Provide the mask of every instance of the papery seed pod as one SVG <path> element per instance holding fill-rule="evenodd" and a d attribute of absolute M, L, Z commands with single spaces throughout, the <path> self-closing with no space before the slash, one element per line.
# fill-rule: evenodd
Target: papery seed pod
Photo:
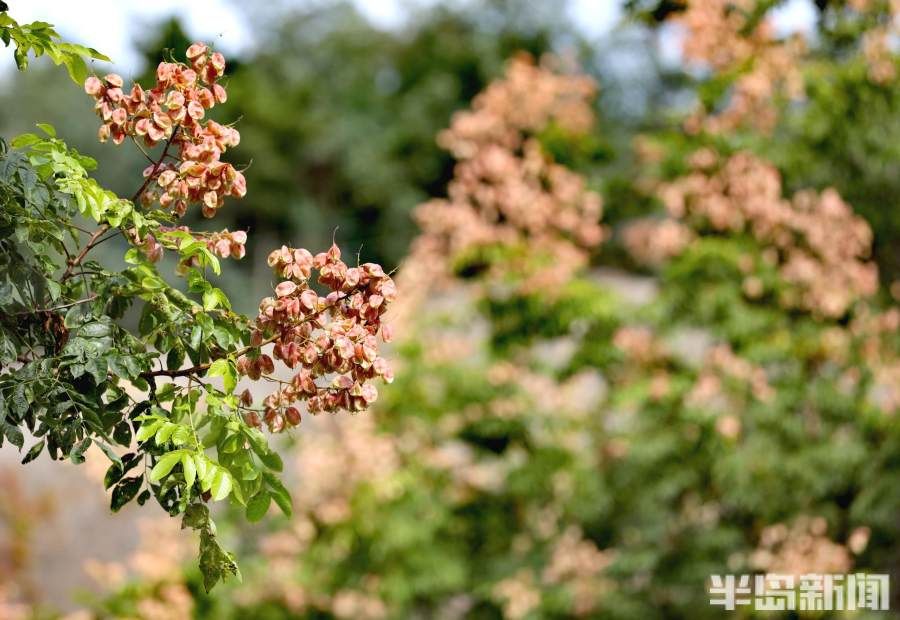
<path fill-rule="evenodd" d="M 183 107 L 185 103 L 185 98 L 182 92 L 176 91 L 170 91 L 166 99 L 165 104 L 166 107 L 171 110 L 175 110 Z"/>
<path fill-rule="evenodd" d="M 274 370 L 274 365 L 273 361 L 269 355 L 263 354 L 257 360 L 259 364 L 261 370 L 266 374 L 271 374 Z"/>
<path fill-rule="evenodd" d="M 258 429 L 261 425 L 261 421 L 259 415 L 254 411 L 249 411 L 244 413 L 244 419 L 247 425 Z"/>
<path fill-rule="evenodd" d="M 361 391 L 361 395 L 366 404 L 370 404 L 374 402 L 377 398 L 378 392 L 374 385 L 370 383 L 365 383 L 362 387 Z"/>
<path fill-rule="evenodd" d="M 394 330 L 392 325 L 388 324 L 382 324 L 381 329 L 382 340 L 386 343 L 388 343 L 392 341 L 394 337 Z"/>
<path fill-rule="evenodd" d="M 197 99 L 201 106 L 208 109 L 213 107 L 215 104 L 215 98 L 211 90 L 205 88 L 201 88 L 197 93 Z"/>
<path fill-rule="evenodd" d="M 216 52 L 210 58 L 210 62 L 211 66 L 215 69 L 217 75 L 222 75 L 224 71 L 226 65 L 224 56 L 220 53 Z"/>
<path fill-rule="evenodd" d="M 206 55 L 208 51 L 208 47 L 206 44 L 197 42 L 190 45 L 186 51 L 186 57 L 190 60 L 194 60 L 199 57 Z"/>
<path fill-rule="evenodd" d="M 252 361 L 248 367 L 247 376 L 254 381 L 259 380 L 262 374 L 261 368 L 258 359 Z"/>
<path fill-rule="evenodd" d="M 323 409 L 323 402 L 321 398 L 317 396 L 313 396 L 307 400 L 307 409 L 311 414 L 315 414 L 320 413 Z"/>
<path fill-rule="evenodd" d="M 288 407 L 285 411 L 284 415 L 286 420 L 289 425 L 294 426 L 298 426 L 301 422 L 301 415 L 298 409 L 294 407 Z"/>
<path fill-rule="evenodd" d="M 176 178 L 176 172 L 172 170 L 166 170 L 161 173 L 157 179 L 157 182 L 161 187 L 165 187 L 171 184 Z"/>
<path fill-rule="evenodd" d="M 87 94 L 91 96 L 96 97 L 101 95 L 104 87 L 102 82 L 95 76 L 89 76 L 85 81 L 84 85 L 84 89 Z"/>
<path fill-rule="evenodd" d="M 284 281 L 276 285 L 275 292 L 278 297 L 283 297 L 294 294 L 298 287 L 294 282 L 288 281 Z"/>
<path fill-rule="evenodd" d="M 353 385 L 353 380 L 349 377 L 345 375 L 339 375 L 334 378 L 332 382 L 332 386 L 339 389 L 350 389 Z"/>
<path fill-rule="evenodd" d="M 108 86 L 119 88 L 121 88 L 124 83 L 122 77 L 117 74 L 112 73 L 105 75 L 104 80 Z"/>
<path fill-rule="evenodd" d="M 212 91 L 214 98 L 216 102 L 221 104 L 227 102 L 227 93 L 223 87 L 218 84 L 214 84 L 212 87 Z"/>
<path fill-rule="evenodd" d="M 270 408 L 265 411 L 264 418 L 270 432 L 277 433 L 281 432 L 284 428 L 284 418 L 276 409 Z"/>
<path fill-rule="evenodd" d="M 245 355 L 240 355 L 236 361 L 236 369 L 239 375 L 245 375 L 249 374 L 249 369 L 252 363 L 250 359 Z"/>

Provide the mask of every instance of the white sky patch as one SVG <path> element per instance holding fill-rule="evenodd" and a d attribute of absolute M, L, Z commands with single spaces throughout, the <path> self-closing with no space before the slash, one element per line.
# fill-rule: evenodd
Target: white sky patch
<path fill-rule="evenodd" d="M 812 0 L 791 0 L 773 10 L 771 14 L 776 31 L 779 36 L 786 36 L 798 32 L 808 35 L 814 32 L 817 16 L 817 11 Z"/>
<path fill-rule="evenodd" d="M 586 36 L 595 38 L 600 37 L 609 32 L 618 22 L 621 18 L 622 14 L 621 2 L 617 0 L 572 0 L 568 11 L 572 20 L 582 31 Z"/>

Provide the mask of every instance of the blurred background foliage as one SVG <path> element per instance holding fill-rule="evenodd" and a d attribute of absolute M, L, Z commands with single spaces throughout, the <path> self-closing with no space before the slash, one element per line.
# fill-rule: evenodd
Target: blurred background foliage
<path fill-rule="evenodd" d="M 755 28 L 785 2 L 747 0 L 741 29 L 724 32 L 723 49 L 745 37 L 758 48 L 714 68 L 669 55 L 686 1 L 628 0 L 622 23 L 601 41 L 590 40 L 556 3 L 487 0 L 415 9 L 398 30 L 374 27 L 349 4 L 329 3 L 307 10 L 280 3 L 246 10 L 258 36 L 254 49 L 230 61 L 229 98 L 220 118 L 241 118 L 236 164 L 247 165 L 248 197 L 222 209 L 215 226 L 250 229 L 246 270 L 225 283 L 245 312 L 270 288 L 264 253 L 278 243 L 320 249 L 335 235 L 343 251 L 392 266 L 419 262 L 413 209 L 432 198 L 444 199 L 458 163 L 435 137 L 523 51 L 538 59 L 548 51 L 597 80 L 596 121 L 589 131 L 571 133 L 551 123 L 530 134 L 547 157 L 579 174 L 603 199 L 607 241 L 585 255 L 586 264 L 549 287 L 521 287 L 522 266 L 545 259 L 530 236 L 444 257 L 452 267 L 446 289 L 431 289 L 401 325 L 396 383 L 383 389 L 377 410 L 362 417 L 305 420 L 292 449 L 297 515 L 226 533 L 241 549 L 246 580 L 205 598 L 194 571 L 182 572 L 169 547 L 153 552 L 159 533 L 139 543 L 137 579 L 107 579 L 123 585 L 90 603 L 86 617 L 187 618 L 719 618 L 702 585 L 711 573 L 794 570 L 887 572 L 900 579 L 900 442 L 893 412 L 900 407 L 897 316 L 890 299 L 900 296 L 900 83 L 896 53 L 880 54 L 871 33 L 890 28 L 888 0 L 817 0 L 815 25 L 801 52 L 782 34 L 754 41 Z M 839 293 L 835 310 L 802 303 L 782 262 L 790 251 L 748 227 L 718 228 L 692 213 L 676 218 L 663 190 L 737 186 L 744 179 L 763 194 L 771 188 L 771 170 L 778 182 L 772 204 L 805 204 L 793 194 L 813 189 L 819 205 L 831 186 L 871 228 L 880 287 L 824 273 Z M 95 144 L 90 103 L 72 106 L 71 86 L 61 72 L 35 67 L 0 94 L 0 135 L 15 135 L 38 121 L 52 122 L 71 144 L 100 159 L 100 181 L 126 195 L 134 185 L 141 155 Z M 193 37 L 177 19 L 159 25 L 141 44 L 149 70 L 167 50 L 182 50 Z M 671 221 L 688 235 L 674 240 L 653 226 L 639 240 L 634 223 Z M 753 158 L 744 172 L 728 178 L 729 165 L 749 152 Z M 851 251 L 835 272 L 868 259 Z M 802 96 L 783 83 L 796 73 Z M 724 24 L 695 22 L 701 34 Z M 849 217 L 824 226 L 856 227 Z"/>

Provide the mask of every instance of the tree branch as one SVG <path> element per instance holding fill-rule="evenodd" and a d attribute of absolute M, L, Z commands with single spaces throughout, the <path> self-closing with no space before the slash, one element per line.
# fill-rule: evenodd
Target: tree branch
<path fill-rule="evenodd" d="M 18 315 L 26 315 L 42 313 L 53 312 L 93 301 L 97 296 L 96 292 L 85 298 L 77 300 L 57 306 L 49 308 L 43 308 L 18 312 L 14 314 Z"/>
<path fill-rule="evenodd" d="M 147 379 L 162 376 L 173 378 L 180 377 L 190 377 L 206 370 L 214 363 L 211 361 L 206 363 L 200 364 L 187 368 L 171 370 L 162 370 L 148 371 L 140 374 L 141 377 Z M 279 334 L 277 334 L 264 341 L 257 347 L 250 345 L 230 353 L 223 357 L 237 356 L 238 357 L 245 354 L 253 349 L 262 347 L 273 342 L 278 339 Z"/>
<path fill-rule="evenodd" d="M 108 223 L 104 223 L 93 233 L 86 244 L 75 258 L 68 261 L 68 265 L 61 278 L 61 282 L 71 277 L 74 268 L 80 264 L 93 247 L 111 237 L 104 239 L 99 239 L 103 234 L 108 231 L 111 227 Z M 180 126 L 176 126 L 172 134 L 167 140 L 160 158 L 154 164 L 153 169 L 132 197 L 131 202 L 136 203 L 145 189 L 155 177 L 172 144 L 180 129 Z"/>
<path fill-rule="evenodd" d="M 68 261 L 68 265 L 61 278 L 61 281 L 65 281 L 72 276 L 74 268 L 80 264 L 91 249 L 98 243 L 98 239 L 110 228 L 110 224 L 106 223 L 102 225 L 93 233 L 88 241 L 76 257 Z"/>

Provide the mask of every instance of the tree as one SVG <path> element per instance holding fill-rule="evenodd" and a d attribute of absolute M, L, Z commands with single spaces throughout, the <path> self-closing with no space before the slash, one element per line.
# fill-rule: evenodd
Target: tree
<path fill-rule="evenodd" d="M 322 436 L 299 438 L 294 526 L 269 532 L 238 596 L 203 602 L 208 617 L 261 617 L 720 618 L 707 590 L 711 574 L 788 574 L 799 584 L 803 574 L 897 573 L 897 430 L 895 418 L 900 402 L 900 311 L 889 299 L 871 256 L 872 228 L 833 187 L 794 187 L 793 178 L 768 159 L 798 74 L 794 48 L 763 25 L 771 3 L 759 3 L 761 13 L 734 14 L 736 2 L 693 2 L 669 15 L 691 27 L 691 52 L 720 64 L 700 84 L 696 104 L 635 140 L 638 158 L 627 188 L 643 209 L 606 220 L 588 178 L 567 160 L 591 142 L 591 90 L 585 79 L 516 59 L 437 138 L 457 162 L 449 187 L 415 212 L 421 231 L 397 277 L 404 302 L 395 307 L 406 337 L 397 345 L 402 370 L 371 418 L 344 420 Z M 140 591 L 113 596 L 109 609 L 154 593 L 146 582 Z M 609 258 L 622 270 L 609 274 Z M 720 79 L 728 92 L 711 88 Z"/>
<path fill-rule="evenodd" d="M 17 63 L 25 69 L 29 50 L 63 64 L 93 99 L 100 121 L 98 139 L 132 143 L 148 161 L 140 185 L 129 198 L 120 198 L 89 175 L 97 163 L 67 146 L 50 125 L 38 124 L 41 134 L 27 133 L 0 145 L 0 287 L 3 291 L 0 324 L 0 437 L 23 449 L 27 434 L 35 438 L 22 461 L 28 463 L 46 451 L 51 458 L 83 462 L 86 449 L 96 444 L 111 460 L 104 486 L 112 489 L 111 508 L 115 511 L 135 499 L 141 505 L 153 497 L 163 509 L 200 533 L 200 566 L 207 591 L 225 576 L 239 574 L 234 557 L 220 546 L 206 503 L 228 499 L 245 508 L 248 519 L 261 519 L 273 502 L 289 515 L 292 501 L 277 475 L 283 465 L 260 428 L 276 433 L 300 424 L 299 401 L 311 412 L 365 409 L 378 396 L 371 379 L 392 377 L 386 361 L 378 356 L 376 337 L 382 333 L 381 316 L 395 296 L 393 281 L 377 264 L 346 265 L 337 246 L 314 256 L 304 249 L 282 248 L 272 253 L 269 261 L 280 281 L 253 319 L 233 312 L 227 296 L 208 279 L 220 271 L 220 259 L 244 257 L 245 231 L 203 232 L 178 224 L 189 208 L 211 219 L 228 199 L 246 194 L 244 175 L 221 156 L 240 141 L 238 130 L 207 118 L 207 111 L 228 98 L 221 81 L 226 59 L 199 42 L 187 48 L 187 63 L 166 60 L 157 66 L 153 88 L 125 87 L 120 75 L 90 76 L 82 56 L 106 59 L 93 49 L 61 42 L 48 23 L 18 24 L 4 12 L 0 14 L 0 38 L 15 42 Z M 116 236 L 128 243 L 124 269 L 114 269 L 93 259 L 92 250 Z M 175 252 L 186 292 L 168 283 L 157 265 L 165 251 Z M 276 386 L 261 402 L 247 390 L 236 392 L 241 376 Z M 276 358 L 297 374 L 283 381 L 277 374 L 267 344 Z M 133 332 L 122 319 L 131 310 L 141 317 Z M 328 294 L 321 297 L 313 287 L 314 271 Z"/>

